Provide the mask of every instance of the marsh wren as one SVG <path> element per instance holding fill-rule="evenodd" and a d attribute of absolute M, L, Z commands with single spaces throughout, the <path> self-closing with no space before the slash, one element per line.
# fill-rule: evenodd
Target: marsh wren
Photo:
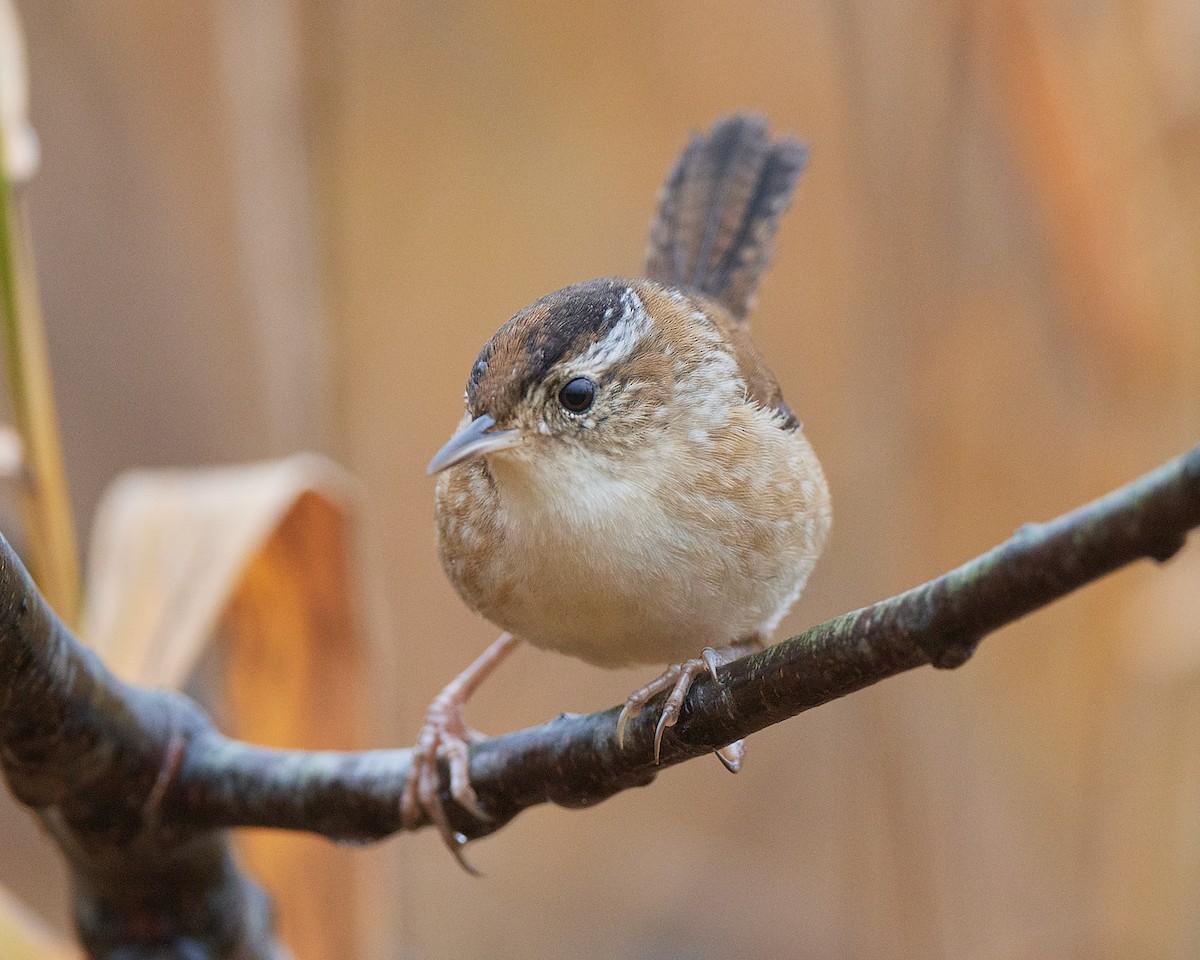
<path fill-rule="evenodd" d="M 461 861 L 460 845 L 440 805 L 437 760 L 439 748 L 449 759 L 452 794 L 461 805 L 486 818 L 469 783 L 467 743 L 475 736 L 462 719 L 467 698 L 520 639 L 606 667 L 670 662 L 666 672 L 629 697 L 618 721 L 619 739 L 629 718 L 667 689 L 654 740 L 656 762 L 664 732 L 676 723 L 691 682 L 704 671 L 717 678 L 720 665 L 767 640 L 802 591 L 828 535 L 832 511 L 821 465 L 747 330 L 746 316 L 769 257 L 774 234 L 805 164 L 806 150 L 790 138 L 772 141 L 762 118 L 736 114 L 690 140 L 667 178 L 652 225 L 643 279 L 597 279 L 558 290 L 517 313 L 486 343 L 470 371 L 459 429 L 433 459 L 439 553 L 446 573 L 466 603 L 506 632 L 432 702 L 418 743 L 402 806 L 407 823 L 425 810 Z M 719 753 L 733 771 L 740 764 L 740 742 Z"/>

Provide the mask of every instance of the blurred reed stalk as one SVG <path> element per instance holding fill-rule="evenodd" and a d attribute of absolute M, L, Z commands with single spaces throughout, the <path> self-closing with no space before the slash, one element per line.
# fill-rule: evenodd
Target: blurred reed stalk
<path fill-rule="evenodd" d="M 22 215 L 12 174 L 5 163 L 0 162 L 0 323 L 3 327 L 7 368 L 7 380 L 14 423 L 23 447 L 23 466 L 18 495 L 36 582 L 61 618 L 77 627 L 80 609 L 80 582 L 76 541 L 68 494 L 47 355 L 46 340 L 26 220 Z M 12 133 L 0 124 L 0 158 L 7 157 L 5 136 Z"/>

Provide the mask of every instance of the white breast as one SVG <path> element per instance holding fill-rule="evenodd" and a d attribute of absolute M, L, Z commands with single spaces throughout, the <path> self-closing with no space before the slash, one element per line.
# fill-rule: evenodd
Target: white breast
<path fill-rule="evenodd" d="M 487 597 L 476 598 L 479 609 L 495 622 L 537 646 L 556 650 L 602 665 L 673 662 L 697 655 L 704 646 L 723 646 L 745 637 L 770 634 L 800 593 L 818 555 L 829 524 L 828 496 L 819 466 L 804 436 L 772 426 L 741 471 L 722 468 L 720 452 L 708 449 L 671 459 L 657 446 L 653 460 L 638 454 L 622 457 L 618 464 L 598 453 L 591 462 L 497 463 L 493 470 L 499 502 L 497 530 L 504 544 L 488 560 L 497 567 L 488 581 L 505 585 L 492 604 Z M 700 463 L 692 476 L 674 475 L 664 464 Z"/>

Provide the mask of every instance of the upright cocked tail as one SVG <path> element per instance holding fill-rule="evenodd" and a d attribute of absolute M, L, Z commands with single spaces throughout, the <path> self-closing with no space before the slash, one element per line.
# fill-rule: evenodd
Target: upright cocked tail
<path fill-rule="evenodd" d="M 660 194 L 657 213 L 652 223 L 647 254 L 646 276 L 669 286 L 696 289 L 725 306 L 737 319 L 744 319 L 753 304 L 756 288 L 770 258 L 773 238 L 807 161 L 807 148 L 795 139 L 771 140 L 765 119 L 753 115 L 737 114 L 717 121 L 706 134 L 694 135 L 674 166 Z"/>

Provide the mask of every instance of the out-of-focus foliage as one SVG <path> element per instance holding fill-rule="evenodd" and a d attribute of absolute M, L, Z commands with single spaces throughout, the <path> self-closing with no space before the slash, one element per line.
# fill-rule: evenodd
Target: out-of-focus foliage
<path fill-rule="evenodd" d="M 6 960 L 78 960 L 80 952 L 59 936 L 54 935 L 42 922 L 0 888 L 0 955 Z"/>
<path fill-rule="evenodd" d="M 143 471 L 124 475 L 113 484 L 98 509 L 89 556 L 84 637 L 120 677 L 139 684 L 181 688 L 193 673 L 232 603 L 247 589 L 258 590 L 262 605 L 293 626 L 299 615 L 289 608 L 299 600 L 283 576 L 266 576 L 255 566 L 266 564 L 276 538 L 310 542 L 313 552 L 335 554 L 345 550 L 345 544 L 319 525 L 303 501 L 313 497 L 344 526 L 349 480 L 332 463 L 310 455 L 249 466 L 186 471 Z M 311 582 L 297 586 L 301 595 L 329 591 L 320 581 L 322 569 L 299 569 L 293 575 Z M 313 528 L 293 532 L 288 526 L 306 522 Z M 283 650 L 275 652 L 284 668 L 288 659 Z M 349 597 L 351 585 L 343 583 L 337 589 Z"/>
<path fill-rule="evenodd" d="M 0 0 L 0 142 L 2 149 L 0 160 L 5 176 L 16 182 L 23 182 L 31 178 L 36 170 L 39 156 L 39 147 L 36 135 L 28 119 L 29 94 L 27 60 L 23 35 L 13 0 Z"/>

